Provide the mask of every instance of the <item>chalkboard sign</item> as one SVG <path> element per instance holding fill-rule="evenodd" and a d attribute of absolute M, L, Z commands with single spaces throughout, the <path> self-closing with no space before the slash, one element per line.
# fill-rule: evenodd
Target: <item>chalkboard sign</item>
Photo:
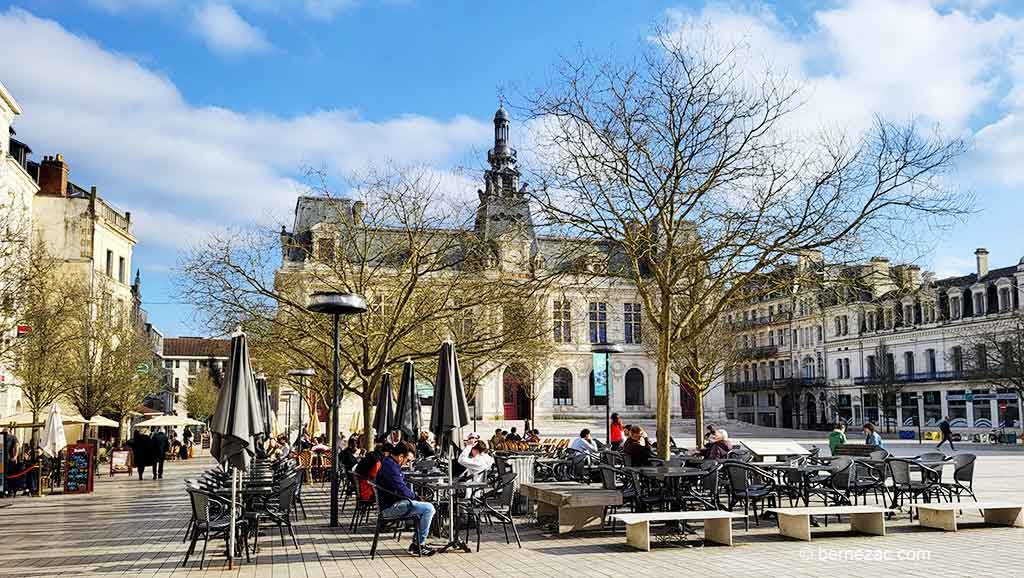
<path fill-rule="evenodd" d="M 132 450 L 127 448 L 111 450 L 110 457 L 110 474 L 113 475 L 120 473 L 124 473 L 131 474 L 132 466 Z"/>
<path fill-rule="evenodd" d="M 66 452 L 64 474 L 64 494 L 89 493 L 93 491 L 93 446 L 88 444 L 67 445 Z"/>
<path fill-rule="evenodd" d="M 201 441 L 201 445 L 202 449 L 207 450 L 211 449 L 211 435 L 203 433 Z"/>

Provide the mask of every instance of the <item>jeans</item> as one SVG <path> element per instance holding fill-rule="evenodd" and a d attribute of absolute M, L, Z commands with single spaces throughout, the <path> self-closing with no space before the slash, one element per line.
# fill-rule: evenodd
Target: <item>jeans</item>
<path fill-rule="evenodd" d="M 416 539 L 419 545 L 425 544 L 435 512 L 434 506 L 429 503 L 403 499 L 384 510 L 382 514 L 385 519 L 394 518 L 398 518 L 411 515 L 419 519 L 419 533 Z"/>

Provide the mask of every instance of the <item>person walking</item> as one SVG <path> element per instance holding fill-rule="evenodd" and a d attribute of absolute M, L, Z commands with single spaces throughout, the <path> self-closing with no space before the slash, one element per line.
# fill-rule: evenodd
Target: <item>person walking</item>
<path fill-rule="evenodd" d="M 166 455 L 169 448 L 169 442 L 166 433 L 159 429 L 152 434 L 151 438 L 153 457 L 153 479 L 162 479 Z"/>
<path fill-rule="evenodd" d="M 137 468 L 139 480 L 142 481 L 145 468 L 152 464 L 152 438 L 141 430 L 136 430 L 131 444 L 132 448 L 134 465 Z"/>
<path fill-rule="evenodd" d="M 193 434 L 190 427 L 186 426 L 182 435 L 181 458 L 182 460 L 188 459 L 189 454 L 189 450 L 192 445 Z"/>
<path fill-rule="evenodd" d="M 937 445 L 937 449 L 941 448 L 944 443 L 948 442 L 951 451 L 956 451 L 953 443 L 952 436 L 951 427 L 948 416 L 944 416 L 942 421 L 938 425 L 941 435 L 941 440 Z"/>

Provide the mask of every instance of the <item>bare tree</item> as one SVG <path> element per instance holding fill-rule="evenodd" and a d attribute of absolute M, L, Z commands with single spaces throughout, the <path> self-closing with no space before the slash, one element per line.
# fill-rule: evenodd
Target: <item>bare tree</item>
<path fill-rule="evenodd" d="M 955 369 L 961 371 L 965 377 L 975 377 L 999 388 L 1011 390 L 1017 395 L 1018 408 L 1024 407 L 1024 320 L 1016 316 L 1012 318 L 986 323 L 984 328 L 979 330 L 964 329 L 962 337 L 961 358 L 958 364 L 956 359 L 950 360 Z"/>
<path fill-rule="evenodd" d="M 44 410 L 65 393 L 68 376 L 68 360 L 75 355 L 80 337 L 70 320 L 82 309 L 87 307 L 87 290 L 76 275 L 59 266 L 40 243 L 35 246 L 27 268 L 28 274 L 23 285 L 19 289 L 22 300 L 17 312 L 18 322 L 30 328 L 30 333 L 13 341 L 11 353 L 13 371 L 32 417 L 33 423 L 38 423 Z"/>
<path fill-rule="evenodd" d="M 368 312 L 343 320 L 341 358 L 344 391 L 362 399 L 363 431 L 371 431 L 373 404 L 382 375 L 408 359 L 432 362 L 443 339 L 460 337 L 456 345 L 461 360 L 483 359 L 514 348 L 527 335 L 503 330 L 500 313 L 507 306 L 541 295 L 547 284 L 540 276 L 489 269 L 491 250 L 472 230 L 473 214 L 443 192 L 436 174 L 415 168 L 374 173 L 358 182 L 359 202 L 332 196 L 325 186 L 314 200 L 323 217 L 314 231 L 295 231 L 281 236 L 282 247 L 273 247 L 263 234 L 214 237 L 200 246 L 185 264 L 181 295 L 197 305 L 212 325 L 222 329 L 240 322 L 252 336 L 255 357 L 279 372 L 288 367 L 313 367 L 318 375 L 309 385 L 328 409 L 331 404 L 331 320 L 305 309 L 310 294 L 319 290 L 361 294 L 368 300 Z M 473 321 L 473 331 L 460 330 L 468 317 Z"/>
<path fill-rule="evenodd" d="M 821 250 L 848 258 L 905 236 L 910 223 L 938 223 L 965 211 L 964 197 L 950 194 L 942 174 L 965 149 L 963 141 L 923 134 L 915 124 L 899 125 L 879 118 L 865 134 L 852 138 L 834 130 L 805 140 L 786 133 L 786 120 L 798 106 L 798 93 L 770 71 L 751 75 L 738 51 L 693 40 L 703 35 L 670 34 L 657 30 L 652 45 L 632 62 L 600 61 L 584 56 L 560 65 L 554 82 L 531 99 L 530 110 L 541 129 L 537 138 L 543 186 L 534 196 L 550 228 L 562 236 L 606 242 L 613 257 L 610 273 L 633 281 L 658 338 L 657 437 L 669 439 L 672 345 L 699 339 L 741 295 L 751 297 L 751 280 L 806 251 Z M 668 444 L 660 444 L 659 453 L 667 458 Z M 758 291 L 776 291 L 781 288 L 757 286 Z"/>

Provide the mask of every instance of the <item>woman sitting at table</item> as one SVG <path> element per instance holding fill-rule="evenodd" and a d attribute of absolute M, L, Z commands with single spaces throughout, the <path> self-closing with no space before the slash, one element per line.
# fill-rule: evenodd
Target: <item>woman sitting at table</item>
<path fill-rule="evenodd" d="M 728 438 L 728 432 L 724 429 L 717 429 L 712 439 L 712 443 L 708 445 L 698 452 L 705 458 L 714 460 L 725 459 L 730 451 L 732 450 L 732 446 Z"/>
<path fill-rule="evenodd" d="M 463 448 L 458 458 L 458 463 L 465 468 L 462 478 L 471 480 L 475 482 L 480 482 L 484 481 L 488 471 L 494 466 L 494 460 L 488 453 L 488 448 L 485 442 L 479 440 L 472 444 Z"/>
<path fill-rule="evenodd" d="M 631 426 L 629 430 L 629 437 L 622 446 L 622 451 L 623 455 L 628 457 L 628 464 L 632 467 L 650 467 L 651 461 L 655 456 L 649 440 L 643 429 L 639 426 Z"/>
<path fill-rule="evenodd" d="M 417 442 L 416 451 L 420 457 L 431 457 L 435 456 L 435 450 L 434 445 L 431 441 L 430 437 L 430 433 L 426 431 L 422 431 Z"/>

